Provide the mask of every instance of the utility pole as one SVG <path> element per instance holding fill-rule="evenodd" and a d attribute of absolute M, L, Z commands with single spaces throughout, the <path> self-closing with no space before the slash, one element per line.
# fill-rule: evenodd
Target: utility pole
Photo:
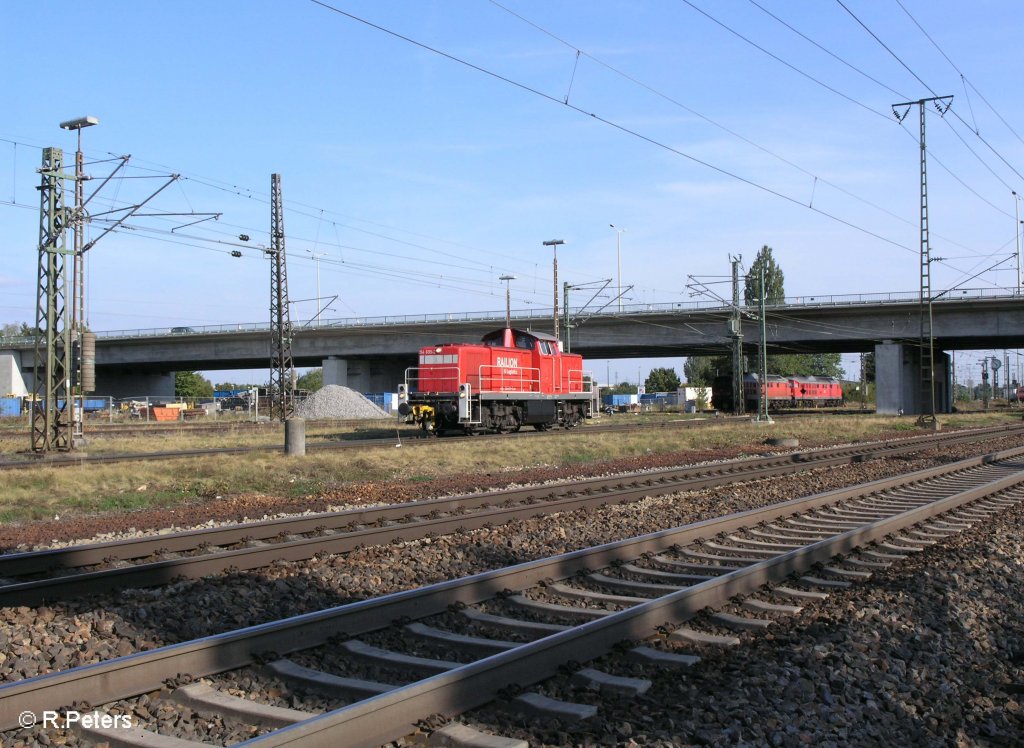
<path fill-rule="evenodd" d="M 1016 294 L 1021 295 L 1021 245 L 1020 241 L 1021 237 L 1021 223 L 1019 214 L 1020 198 L 1016 191 L 1012 191 L 1012 195 L 1015 203 L 1015 230 L 1016 252 Z"/>
<path fill-rule="evenodd" d="M 608 224 L 617 234 L 616 248 L 617 266 L 618 303 L 618 311 L 622 313 L 622 294 L 621 271 L 621 254 L 620 250 L 621 234 L 626 231 L 626 229 L 617 227 L 613 224 Z"/>
<path fill-rule="evenodd" d="M 743 389 L 744 361 L 742 342 L 743 338 L 742 329 L 742 316 L 740 306 L 739 270 L 742 260 L 742 256 L 730 257 L 732 265 L 732 313 L 729 332 L 732 339 L 733 367 L 732 387 L 733 399 L 733 414 L 742 415 L 745 410 L 744 393 Z"/>
<path fill-rule="evenodd" d="M 292 330 L 290 321 L 287 284 L 285 238 L 283 222 L 283 209 L 280 174 L 274 173 L 272 177 L 271 192 L 272 211 L 271 220 L 271 247 L 267 252 L 271 261 L 271 291 L 270 309 L 272 337 L 270 397 L 271 403 L 271 417 L 284 421 L 291 415 L 293 408 L 293 376 L 294 372 L 291 349 Z"/>
<path fill-rule="evenodd" d="M 982 370 L 982 383 L 981 388 L 984 407 L 987 410 L 989 406 L 989 387 L 988 360 L 986 356 L 981 362 Z"/>
<path fill-rule="evenodd" d="M 951 350 L 951 364 L 950 369 L 952 381 L 950 399 L 952 406 L 955 410 L 955 404 L 957 400 L 957 382 L 956 367 L 955 350 Z"/>
<path fill-rule="evenodd" d="M 571 352 L 571 332 L 569 304 L 569 290 L 572 287 L 569 282 L 563 282 L 563 306 L 564 318 L 563 323 L 565 331 L 565 352 Z"/>
<path fill-rule="evenodd" d="M 67 301 L 66 259 L 69 252 L 66 246 L 66 227 L 68 214 L 64 202 L 64 181 L 70 177 L 63 170 L 63 151 L 59 148 L 44 148 L 42 154 L 40 197 L 40 220 L 36 323 L 34 353 L 31 446 L 33 453 L 72 450 L 70 414 L 72 410 L 70 371 L 72 340 Z"/>
<path fill-rule="evenodd" d="M 861 408 L 862 410 L 866 409 L 867 393 L 866 360 L 865 353 L 861 352 L 860 357 L 860 372 Z"/>
<path fill-rule="evenodd" d="M 1007 401 L 1007 405 L 1009 405 L 1010 397 L 1010 374 L 1009 359 L 1007 351 L 1004 350 L 1003 364 L 1004 370 L 1005 391 L 1004 394 Z"/>
<path fill-rule="evenodd" d="M 893 105 L 893 113 L 901 124 L 912 106 L 917 103 L 920 113 L 920 132 L 919 137 L 920 159 L 920 325 L 919 344 L 921 364 L 921 404 L 918 425 L 927 425 L 937 429 L 935 410 L 934 343 L 932 324 L 932 297 L 930 285 L 930 253 L 927 198 L 926 143 L 926 129 L 925 103 L 933 102 L 940 115 L 944 115 L 951 105 L 953 96 L 927 98 Z M 902 114 L 897 111 L 897 107 L 906 107 Z"/>
<path fill-rule="evenodd" d="M 759 309 L 760 313 L 760 355 L 759 398 L 758 415 L 755 420 L 759 422 L 774 423 L 768 414 L 767 385 L 767 356 L 766 333 L 766 313 L 765 309 L 766 299 L 766 294 L 764 272 L 764 267 L 766 263 L 762 262 L 759 269 L 760 289 Z"/>

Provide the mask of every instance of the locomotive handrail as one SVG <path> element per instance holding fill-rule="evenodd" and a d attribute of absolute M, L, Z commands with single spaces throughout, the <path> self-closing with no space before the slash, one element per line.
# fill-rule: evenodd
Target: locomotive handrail
<path fill-rule="evenodd" d="M 449 378 L 452 382 L 450 387 L 444 389 L 430 390 L 428 391 L 439 391 L 452 392 L 457 391 L 459 384 L 459 370 L 458 366 L 442 366 L 432 365 L 430 371 L 431 379 L 437 379 L 445 383 Z M 405 381 L 408 392 L 420 392 L 419 383 L 421 378 L 419 374 L 421 367 L 409 367 L 405 369 Z M 440 371 L 441 376 L 433 376 Z M 453 372 L 450 374 L 445 374 L 445 372 Z"/>
<path fill-rule="evenodd" d="M 478 370 L 476 383 L 474 389 L 480 393 L 511 392 L 540 392 L 541 388 L 540 369 L 535 367 L 507 367 L 490 364 L 481 364 Z M 492 383 L 496 380 L 505 385 L 506 376 L 514 384 L 517 380 L 520 385 L 518 389 L 493 389 L 484 387 L 485 377 L 486 375 Z M 497 375 L 493 374 L 485 375 L 484 369 L 498 369 L 502 371 Z M 536 378 L 524 379 L 522 372 L 536 372 Z M 521 373 L 517 376 L 504 374 L 508 370 L 514 370 Z M 522 387 L 525 382 L 530 388 Z"/>

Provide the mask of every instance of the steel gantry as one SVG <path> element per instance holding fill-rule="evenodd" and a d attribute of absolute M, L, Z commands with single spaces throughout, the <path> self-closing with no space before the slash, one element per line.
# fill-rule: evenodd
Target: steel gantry
<path fill-rule="evenodd" d="M 284 421 L 293 413 L 293 363 L 291 350 L 292 330 L 290 320 L 287 283 L 286 258 L 280 173 L 272 175 L 271 194 L 271 247 L 267 251 L 271 261 L 271 283 L 270 308 L 272 345 L 271 350 L 271 379 L 270 383 L 271 417 Z"/>
<path fill-rule="evenodd" d="M 64 200 L 64 181 L 71 177 L 63 172 L 63 151 L 59 148 L 44 148 L 42 155 L 40 194 L 40 226 L 36 324 L 34 352 L 31 448 L 34 453 L 72 450 L 70 415 L 72 411 L 70 372 L 72 340 L 67 293 L 67 256 L 73 253 L 66 248 L 67 211 Z"/>
<path fill-rule="evenodd" d="M 925 104 L 933 102 L 940 115 L 944 115 L 951 105 L 953 96 L 927 98 L 893 105 L 893 113 L 901 124 L 913 105 L 918 105 L 920 113 L 919 147 L 920 151 L 920 331 L 919 340 L 921 377 L 920 382 L 920 407 L 918 425 L 936 425 L 935 379 L 934 372 L 934 345 L 931 285 L 929 227 L 927 192 L 926 125 Z M 902 114 L 896 109 L 900 107 L 906 107 Z"/>

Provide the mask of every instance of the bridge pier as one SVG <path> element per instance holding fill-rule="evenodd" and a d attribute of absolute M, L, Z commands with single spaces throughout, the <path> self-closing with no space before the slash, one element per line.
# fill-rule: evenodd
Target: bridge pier
<path fill-rule="evenodd" d="M 921 372 L 921 352 L 918 345 L 884 341 L 875 346 L 876 393 L 876 409 L 879 414 L 895 415 L 901 411 L 906 415 L 919 415 L 922 411 L 921 404 L 928 393 L 922 393 Z M 951 413 L 952 399 L 950 384 L 950 356 L 943 351 L 936 351 L 933 364 L 935 377 L 935 413 Z"/>
<path fill-rule="evenodd" d="M 21 368 L 21 356 L 16 352 L 2 352 L 0 356 L 0 396 L 10 395 L 21 396 L 28 394 L 28 389 Z"/>
<path fill-rule="evenodd" d="M 145 372 L 123 369 L 116 371 L 109 371 L 104 368 L 97 368 L 95 396 L 119 398 L 154 396 L 173 399 L 175 395 L 175 372 Z"/>
<path fill-rule="evenodd" d="M 323 386 L 329 385 L 348 386 L 348 360 L 335 356 L 330 356 L 322 362 Z"/>
<path fill-rule="evenodd" d="M 403 360 L 385 359 L 347 359 L 335 356 L 330 356 L 322 362 L 324 385 L 341 385 L 362 393 L 397 392 L 397 384 L 404 381 L 404 374 L 407 363 Z"/>

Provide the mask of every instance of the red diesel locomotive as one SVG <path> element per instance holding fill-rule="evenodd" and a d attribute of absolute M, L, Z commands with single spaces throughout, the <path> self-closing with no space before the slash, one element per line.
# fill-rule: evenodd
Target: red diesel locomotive
<path fill-rule="evenodd" d="M 834 377 L 810 376 L 785 376 L 769 374 L 763 388 L 760 389 L 757 374 L 746 373 L 743 379 L 744 403 L 745 409 L 750 412 L 757 412 L 759 403 L 759 390 L 763 390 L 769 409 L 812 407 L 840 407 L 844 401 L 841 382 Z M 733 411 L 732 380 L 728 376 L 715 378 L 712 388 L 712 405 L 719 410 Z"/>
<path fill-rule="evenodd" d="M 562 352 L 558 342 L 553 336 L 542 333 L 506 328 L 485 335 L 480 344 L 451 343 L 420 348 L 419 365 L 406 370 L 405 382 L 399 385 L 399 412 L 409 422 L 417 423 L 431 434 L 456 430 L 471 434 L 477 431 L 513 432 L 528 424 L 540 432 L 556 425 L 573 427 L 592 414 L 593 390 L 591 378 L 584 375 L 582 356 Z"/>

